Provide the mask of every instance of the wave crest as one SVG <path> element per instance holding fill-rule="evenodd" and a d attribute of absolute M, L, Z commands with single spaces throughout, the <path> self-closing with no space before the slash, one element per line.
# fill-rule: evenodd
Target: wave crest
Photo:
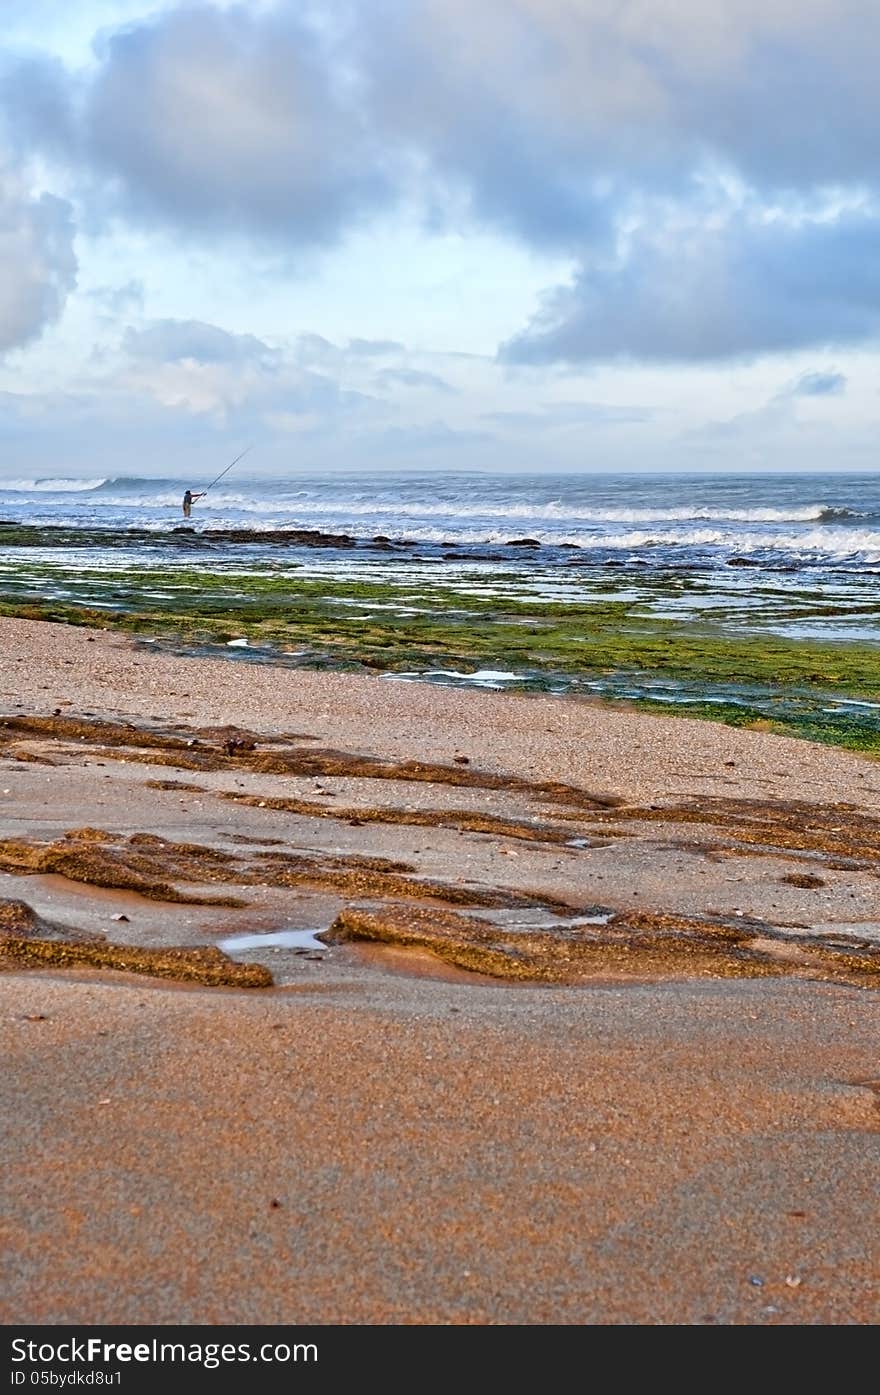
<path fill-rule="evenodd" d="M 80 479 L 66 478 L 25 478 L 5 481 L 0 480 L 0 493 L 36 492 L 41 493 L 79 493 L 97 489 L 108 483 L 105 478 Z"/>

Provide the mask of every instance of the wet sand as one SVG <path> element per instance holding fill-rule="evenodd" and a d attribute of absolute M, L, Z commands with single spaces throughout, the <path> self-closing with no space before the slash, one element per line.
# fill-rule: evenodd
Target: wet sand
<path fill-rule="evenodd" d="M 430 953 L 340 942 L 317 954 L 267 948 L 240 956 L 271 967 L 274 989 L 211 989 L 88 969 L 9 969 L 0 975 L 4 1134 L 2 1321 L 55 1323 L 875 1323 L 880 1315 L 880 1249 L 875 1222 L 880 1166 L 880 993 L 803 965 L 795 977 L 756 977 L 609 971 L 577 986 L 507 982 L 465 972 Z M 32 733 L 0 751 L 1 837 L 53 845 L 84 825 L 125 837 L 146 834 L 256 859 L 261 851 L 405 861 L 414 875 L 478 896 L 501 892 L 523 898 L 523 908 L 467 911 L 503 928 L 535 924 L 542 896 L 622 915 L 630 909 L 772 926 L 792 936 L 867 933 L 880 918 L 880 891 L 869 821 L 846 857 L 839 842 L 880 812 L 879 767 L 856 756 L 765 734 L 566 701 L 519 698 L 153 655 L 117 635 L 8 620 L 0 623 L 0 703 L 5 714 L 82 717 L 304 735 L 325 747 L 398 761 L 428 760 L 531 782 L 556 782 L 624 801 L 622 813 L 578 815 L 589 830 L 584 848 L 444 826 L 451 813 L 560 822 L 560 807 L 523 789 L 260 771 L 241 761 L 193 772 Z M 206 945 L 237 933 L 328 927 L 352 897 L 330 881 L 293 887 L 271 877 L 184 889 L 245 893 L 241 909 L 176 904 L 49 874 L 0 873 L 0 897 L 21 899 L 56 927 L 131 945 Z M 786 846 L 778 830 L 728 856 L 715 845 L 734 828 L 729 807 L 709 826 L 647 816 L 692 798 L 810 804 Z M 333 817 L 332 804 L 432 815 L 428 826 Z M 321 814 L 271 807 L 271 800 L 325 805 Z"/>

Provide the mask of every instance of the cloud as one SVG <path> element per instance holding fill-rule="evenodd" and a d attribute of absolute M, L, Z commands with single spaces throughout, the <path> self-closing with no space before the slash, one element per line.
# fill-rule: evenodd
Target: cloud
<path fill-rule="evenodd" d="M 80 85 L 59 60 L 39 53 L 32 53 L 25 57 L 7 58 L 0 69 L 0 95 L 8 140 L 22 153 L 33 147 L 47 154 L 60 156 L 64 160 L 70 158 L 75 116 L 75 101 Z"/>
<path fill-rule="evenodd" d="M 710 421 L 686 433 L 686 439 L 711 442 L 730 440 L 743 440 L 758 444 L 770 437 L 806 426 L 811 429 L 816 423 L 801 415 L 798 405 L 800 399 L 822 398 L 841 395 L 845 392 L 848 380 L 844 374 L 834 370 L 805 372 L 787 384 L 757 408 L 736 414 L 726 419 Z"/>
<path fill-rule="evenodd" d="M 333 367 L 338 367 L 344 356 L 343 351 L 334 343 L 322 335 L 312 332 L 305 332 L 296 337 L 295 350 L 297 361 L 303 365 Z"/>
<path fill-rule="evenodd" d="M 796 419 L 792 401 L 778 395 L 756 409 L 738 413 L 729 418 L 709 421 L 684 433 L 684 440 L 709 444 L 744 441 L 759 443 L 795 425 Z"/>
<path fill-rule="evenodd" d="M 193 320 L 162 319 L 151 322 L 141 329 L 129 328 L 124 337 L 124 348 L 132 358 L 153 363 L 179 363 L 188 359 L 200 364 L 259 364 L 274 368 L 280 361 L 280 352 L 253 335 L 232 333 L 212 324 Z"/>
<path fill-rule="evenodd" d="M 65 201 L 45 193 L 37 197 L 31 196 L 17 179 L 0 171 L 0 353 L 22 346 L 37 338 L 47 325 L 58 318 L 76 281 L 77 263 L 73 246 L 73 230 L 70 207 Z"/>
<path fill-rule="evenodd" d="M 382 357 L 395 355 L 403 352 L 405 347 L 402 343 L 394 340 L 369 340 L 361 338 L 353 338 L 348 341 L 347 350 L 349 354 L 364 357 Z"/>
<path fill-rule="evenodd" d="M 227 10 L 188 4 L 109 33 L 100 43 L 95 70 L 77 79 L 54 62 L 31 59 L 8 69 L 4 84 L 10 124 L 17 137 L 89 170 L 92 198 L 145 224 L 159 223 L 203 235 L 242 234 L 290 246 L 331 242 L 364 212 L 381 206 L 391 196 L 381 150 L 376 146 L 340 75 L 333 75 L 320 33 L 299 19 L 300 6 L 282 5 L 266 13 L 240 5 Z"/>
<path fill-rule="evenodd" d="M 844 374 L 833 370 L 806 372 L 786 389 L 789 395 L 797 397 L 821 397 L 842 395 L 846 390 L 848 379 Z"/>
<path fill-rule="evenodd" d="M 635 406 L 631 407 L 589 402 L 549 402 L 543 404 L 540 411 L 497 411 L 484 413 L 483 418 L 503 426 L 533 430 L 541 430 L 587 426 L 626 425 L 642 423 L 649 420 L 653 414 L 649 409 Z"/>
<path fill-rule="evenodd" d="M 212 243 L 230 237 L 291 255 L 303 248 L 326 247 L 388 209 L 420 207 L 430 228 L 481 226 L 572 261 L 572 282 L 548 291 L 539 314 L 501 349 L 506 362 L 578 364 L 618 358 L 658 362 L 699 362 L 873 339 L 880 330 L 875 249 L 880 235 L 880 171 L 875 148 L 880 116 L 880 33 L 875 0 L 627 0 L 369 0 L 319 0 L 309 5 L 279 0 L 273 5 L 182 3 L 102 33 L 92 66 L 74 74 L 46 55 L 8 60 L 0 86 L 9 137 L 74 183 L 89 227 L 119 219 Z M 393 352 L 390 341 L 351 340 L 351 355 Z"/>
<path fill-rule="evenodd" d="M 397 131 L 438 169 L 463 182 L 482 209 L 518 225 L 528 237 L 582 237 L 590 217 L 617 185 L 670 188 L 704 164 L 722 165 L 753 185 L 777 190 L 877 180 L 876 143 L 880 98 L 876 77 L 880 48 L 875 0 L 725 0 L 723 7 L 700 0 L 631 0 L 625 5 L 592 0 L 437 0 L 372 0 L 353 36 L 360 66 L 369 77 L 372 108 L 386 131 Z"/>
<path fill-rule="evenodd" d="M 120 286 L 97 286 L 87 292 L 88 297 L 93 300 L 112 318 L 133 310 L 139 311 L 143 309 L 145 297 L 145 287 L 142 279 L 132 278 Z"/>
<path fill-rule="evenodd" d="M 437 419 L 428 423 L 403 427 L 393 426 L 374 433 L 360 443 L 378 454 L 390 453 L 394 454 L 443 452 L 450 449 L 456 452 L 465 447 L 483 446 L 494 440 L 490 432 L 454 428 L 444 421 Z"/>
<path fill-rule="evenodd" d="M 864 342 L 880 335 L 880 264 L 877 257 L 880 223 L 871 210 L 856 210 L 826 219 L 783 216 L 768 218 L 760 207 L 750 204 L 710 218 L 707 209 L 689 223 L 672 213 L 630 235 L 612 259 L 587 259 L 570 285 L 555 289 L 531 324 L 501 347 L 501 359 L 512 363 L 591 362 L 620 358 L 681 362 L 747 357 L 769 351 L 789 351 L 809 346 Z"/>
<path fill-rule="evenodd" d="M 438 221 L 454 215 L 458 207 L 536 248 L 568 252 L 575 262 L 572 284 L 549 292 L 540 315 L 500 351 L 506 362 L 578 364 L 618 358 L 660 362 L 714 361 L 825 344 L 865 342 L 880 333 L 875 251 L 880 239 L 880 168 L 875 154 L 880 120 L 880 31 L 875 0 L 729 0 L 719 7 L 700 0 L 577 0 L 375 0 L 357 38 L 374 120 L 390 142 L 401 137 L 426 177 Z"/>
<path fill-rule="evenodd" d="M 579 246 L 594 233 L 602 236 L 632 190 L 687 193 L 695 170 L 720 166 L 760 189 L 807 191 L 840 184 L 877 184 L 876 130 L 880 120 L 880 31 L 874 0 L 732 0 L 720 8 L 698 0 L 631 0 L 625 7 L 598 0 L 431 0 L 324 0 L 313 6 L 280 0 L 271 6 L 183 4 L 103 33 L 92 71 L 68 74 L 56 60 L 31 56 L 9 66 L 5 82 L 12 126 L 36 140 L 69 147 L 102 171 L 132 210 L 204 228 L 208 222 L 298 239 L 322 238 L 421 179 L 431 210 L 444 218 L 443 204 L 458 195 L 480 217 L 537 245 Z"/>
<path fill-rule="evenodd" d="M 455 394 L 458 390 L 439 375 L 429 372 L 406 368 L 386 369 L 376 375 L 377 385 L 382 388 L 391 388 L 398 385 L 415 389 L 427 389 L 449 394 Z"/>
<path fill-rule="evenodd" d="M 253 335 L 233 333 L 213 324 L 190 320 L 160 319 L 126 330 L 122 340 L 122 364 L 107 375 L 106 390 L 131 394 L 167 408 L 222 423 L 260 429 L 268 425 L 277 430 L 299 429 L 305 419 L 326 423 L 369 415 L 378 401 L 366 393 L 342 386 L 338 378 L 302 365 L 295 350 L 273 346 Z"/>
<path fill-rule="evenodd" d="M 396 340 L 353 338 L 340 345 L 317 333 L 301 333 L 294 341 L 293 352 L 297 362 L 305 366 L 331 372 L 370 388 L 377 388 L 383 392 L 392 392 L 400 388 L 429 390 L 457 396 L 459 390 L 445 378 L 433 372 L 409 366 L 411 359 L 424 360 L 426 354 L 410 350 L 404 343 Z M 398 359 L 396 366 L 377 366 L 373 360 Z M 429 361 L 449 356 L 428 354 Z"/>

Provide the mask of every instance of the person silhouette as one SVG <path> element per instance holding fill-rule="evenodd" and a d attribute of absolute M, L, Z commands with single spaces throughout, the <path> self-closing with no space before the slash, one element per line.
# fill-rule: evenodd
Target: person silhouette
<path fill-rule="evenodd" d="M 189 518 L 191 515 L 192 506 L 193 502 L 205 496 L 206 491 L 194 493 L 188 488 L 184 494 L 182 502 L 182 509 L 184 517 Z"/>

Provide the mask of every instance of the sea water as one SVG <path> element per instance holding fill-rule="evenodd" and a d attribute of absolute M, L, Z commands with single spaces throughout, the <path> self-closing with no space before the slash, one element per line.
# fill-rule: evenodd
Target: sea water
<path fill-rule="evenodd" d="M 425 543 L 453 543 L 464 546 L 496 545 L 527 537 L 548 546 L 572 548 L 617 560 L 637 559 L 649 565 L 727 563 L 731 557 L 806 570 L 880 568 L 880 474 L 641 475 L 452 473 L 367 475 L 354 472 L 319 478 L 299 476 L 270 480 L 230 476 L 196 505 L 190 522 L 194 529 L 314 529 L 367 539 L 380 534 Z M 0 470 L 0 514 L 11 521 L 86 527 L 137 528 L 160 532 L 182 524 L 181 497 L 190 481 L 119 476 L 108 478 L 12 478 Z"/>

